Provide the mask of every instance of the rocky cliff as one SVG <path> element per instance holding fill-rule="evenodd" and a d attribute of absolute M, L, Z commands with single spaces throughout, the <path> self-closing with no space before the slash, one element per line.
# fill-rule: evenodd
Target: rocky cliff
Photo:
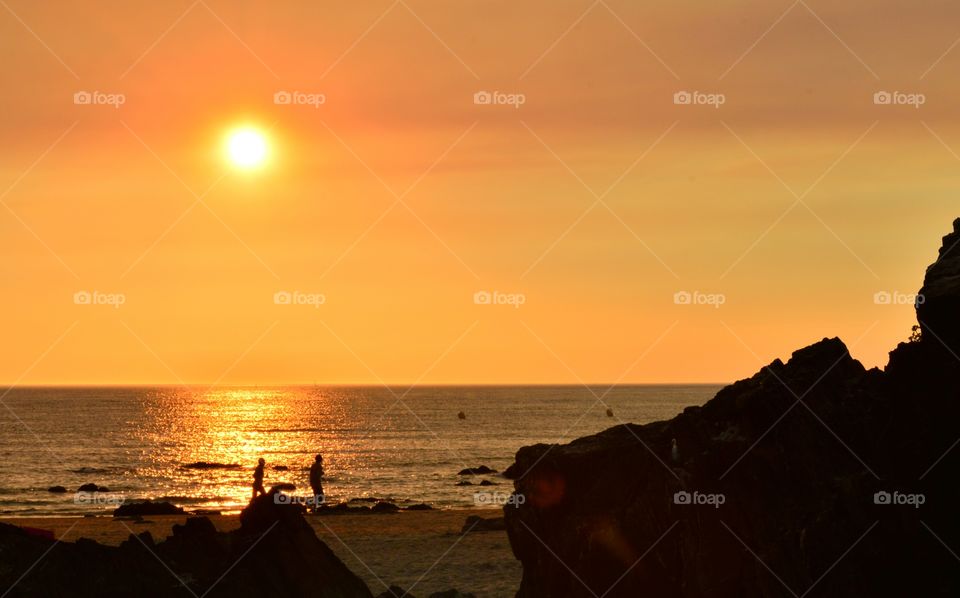
<path fill-rule="evenodd" d="M 920 294 L 922 298 L 917 308 L 918 319 L 923 333 L 936 338 L 953 347 L 960 346 L 960 246 L 960 218 L 954 221 L 954 231 L 943 238 L 943 242 L 936 261 L 928 268 Z"/>
<path fill-rule="evenodd" d="M 960 588 L 960 520 L 952 510 L 960 501 L 960 447 L 954 448 L 960 434 L 960 250 L 950 251 L 960 238 L 960 218 L 925 277 L 918 314 L 922 329 L 921 339 L 896 347 L 885 370 L 864 370 L 839 339 L 826 339 L 795 352 L 786 364 L 777 359 L 751 377 L 724 388 L 703 407 L 689 408 L 672 420 L 644 425 L 625 424 L 563 445 L 539 445 L 521 448 L 507 473 L 526 500 L 504 508 L 510 542 L 525 571 L 518 598 L 610 597 L 959 596 Z"/>
<path fill-rule="evenodd" d="M 173 527 L 173 535 L 157 543 L 148 533 L 132 536 L 118 547 L 106 546 L 90 540 L 56 543 L 51 539 L 34 536 L 17 527 L 0 523 L 0 587 L 10 588 L 8 596 L 79 597 L 139 597 L 202 596 L 219 597 L 312 596 L 328 598 L 373 598 L 367 586 L 351 572 L 314 533 L 296 505 L 276 505 L 271 494 L 260 497 L 242 512 L 240 528 L 228 533 L 217 532 L 208 518 L 196 517 Z"/>

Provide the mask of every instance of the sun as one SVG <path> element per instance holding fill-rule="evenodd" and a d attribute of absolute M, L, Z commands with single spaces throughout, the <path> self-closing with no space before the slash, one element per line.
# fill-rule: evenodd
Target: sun
<path fill-rule="evenodd" d="M 235 166 L 242 169 L 253 169 L 259 167 L 266 161 L 268 154 L 268 144 L 265 135 L 258 129 L 251 127 L 239 127 L 229 132 L 226 139 L 226 150 L 229 161 Z"/>

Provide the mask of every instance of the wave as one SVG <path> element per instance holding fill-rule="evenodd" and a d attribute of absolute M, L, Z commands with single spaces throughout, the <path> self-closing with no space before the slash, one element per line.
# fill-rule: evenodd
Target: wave
<path fill-rule="evenodd" d="M 134 469 L 116 466 L 109 467 L 83 467 L 68 470 L 69 472 L 77 474 L 110 474 L 131 472 L 135 471 Z"/>

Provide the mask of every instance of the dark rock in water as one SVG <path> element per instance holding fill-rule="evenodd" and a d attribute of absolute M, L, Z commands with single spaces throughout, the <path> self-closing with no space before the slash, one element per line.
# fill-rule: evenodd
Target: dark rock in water
<path fill-rule="evenodd" d="M 467 419 L 466 418 L 465 412 L 461 411 L 458 414 L 458 419 L 463 420 Z"/>
<path fill-rule="evenodd" d="M 123 504 L 113 511 L 113 517 L 134 517 L 148 515 L 177 515 L 184 514 L 184 509 L 168 502 L 162 501 L 155 502 L 148 499 L 148 500 Z"/>
<path fill-rule="evenodd" d="M 473 483 L 467 480 L 461 480 L 457 482 L 456 482 L 455 486 L 471 486 L 474 484 Z"/>
<path fill-rule="evenodd" d="M 486 466 L 482 465 L 475 468 L 469 468 L 463 469 L 457 473 L 459 475 L 480 475 L 493 473 L 497 473 L 497 471 Z"/>
<path fill-rule="evenodd" d="M 493 518 L 485 518 L 474 515 L 468 516 L 461 530 L 461 535 L 470 532 L 503 531 L 506 529 L 505 519 L 503 517 Z"/>
<path fill-rule="evenodd" d="M 606 412 L 607 417 L 613 417 L 614 415 L 614 413 L 612 409 L 607 407 Z"/>
<path fill-rule="evenodd" d="M 485 479 L 486 480 L 482 480 L 479 484 L 481 486 L 488 486 L 497 485 L 496 483 Z"/>
<path fill-rule="evenodd" d="M 266 596 L 317 596 L 327 598 L 371 598 L 372 594 L 361 580 L 354 575 L 314 533 L 295 505 L 276 505 L 272 496 L 264 495 L 252 502 L 240 515 L 240 528 L 227 533 L 217 532 L 209 519 L 201 517 L 187 519 L 184 525 L 173 525 L 172 536 L 157 543 L 148 532 L 132 535 L 118 547 L 106 546 L 90 540 L 56 542 L 50 539 L 32 536 L 20 528 L 0 523 L 0 587 L 11 588 L 10 596 L 69 596 L 73 597 L 132 596 L 151 598 L 206 596 L 213 598 L 262 598 Z"/>
<path fill-rule="evenodd" d="M 272 467 L 273 470 L 278 471 L 288 471 L 289 467 L 285 465 L 276 465 Z"/>
<path fill-rule="evenodd" d="M 99 486 L 93 483 L 87 483 L 80 486 L 77 491 L 80 492 L 108 492 L 109 490 L 107 487 Z"/>
<path fill-rule="evenodd" d="M 379 502 L 371 508 L 371 512 L 378 513 L 391 512 L 396 512 L 400 510 L 398 506 L 394 504 L 386 502 Z"/>
<path fill-rule="evenodd" d="M 47 489 L 48 492 L 55 493 L 66 493 L 67 489 L 63 486 L 56 485 L 58 486 L 52 486 Z"/>
<path fill-rule="evenodd" d="M 291 483 L 280 483 L 275 485 L 271 486 L 270 492 L 273 493 L 281 491 L 291 492 L 296 490 L 296 486 Z"/>
<path fill-rule="evenodd" d="M 190 512 L 194 515 L 205 516 L 217 516 L 221 515 L 221 511 L 214 509 L 197 509 Z"/>
<path fill-rule="evenodd" d="M 412 505 L 406 507 L 405 510 L 412 511 L 422 511 L 433 510 L 433 507 L 431 505 L 423 503 L 420 503 Z"/>
<path fill-rule="evenodd" d="M 923 291 L 930 294 L 917 310 L 923 327 L 920 340 L 898 345 L 884 370 L 864 370 L 839 339 L 826 339 L 795 352 L 787 363 L 775 360 L 752 377 L 724 388 L 703 407 L 689 408 L 671 420 L 643 425 L 625 424 L 560 446 L 543 444 L 521 448 L 506 474 L 525 501 L 503 508 L 512 549 L 524 568 L 518 598 L 663 596 L 681 598 L 805 595 L 832 598 L 855 596 L 960 596 L 960 568 L 948 547 L 960 547 L 960 521 L 954 510 L 960 502 L 960 450 L 954 449 L 960 417 L 960 363 L 955 354 L 960 331 L 960 246 L 951 251 L 960 230 L 957 222 L 954 233 L 945 239 L 940 260 L 928 269 Z M 683 448 L 682 461 L 672 459 L 672 438 Z"/>
<path fill-rule="evenodd" d="M 197 469 L 201 470 L 212 469 L 240 469 L 242 465 L 234 463 L 230 464 L 211 462 L 199 461 L 181 466 L 186 469 Z"/>

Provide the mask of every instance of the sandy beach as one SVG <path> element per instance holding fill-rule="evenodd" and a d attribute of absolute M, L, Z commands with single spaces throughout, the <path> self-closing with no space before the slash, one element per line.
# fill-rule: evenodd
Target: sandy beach
<path fill-rule="evenodd" d="M 512 596 L 519 585 L 522 567 L 513 555 L 505 532 L 477 532 L 461 535 L 460 531 L 468 515 L 477 515 L 487 518 L 501 516 L 500 510 L 465 510 L 406 511 L 392 514 L 355 514 L 307 516 L 307 520 L 318 535 L 357 576 L 361 577 L 375 596 L 391 585 L 398 585 L 417 597 L 453 588 L 482 597 Z M 115 546 L 134 533 L 150 532 L 155 539 L 166 538 L 174 524 L 183 523 L 187 516 L 150 516 L 141 521 L 100 517 L 2 518 L 0 522 L 54 531 L 56 537 L 64 541 L 74 541 L 82 537 Z M 227 531 L 240 527 L 238 515 L 209 516 L 218 530 Z"/>

